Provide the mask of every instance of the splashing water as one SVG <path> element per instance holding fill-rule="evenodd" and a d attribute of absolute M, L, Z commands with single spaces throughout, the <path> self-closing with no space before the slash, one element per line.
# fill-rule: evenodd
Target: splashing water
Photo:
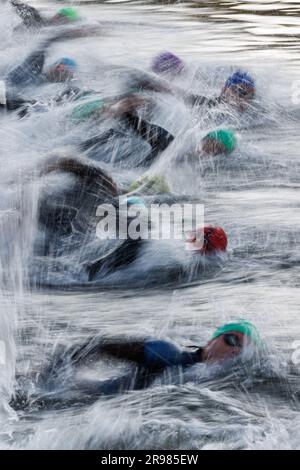
<path fill-rule="evenodd" d="M 299 202 L 300 168 L 298 150 L 299 104 L 296 99 L 299 68 L 300 26 L 298 4 L 292 1 L 267 3 L 235 2 L 156 3 L 150 2 L 80 3 L 79 10 L 87 24 L 100 25 L 102 33 L 54 43 L 47 53 L 46 64 L 52 64 L 60 57 L 73 57 L 80 64 L 76 86 L 97 91 L 101 97 L 109 98 L 122 93 L 128 67 L 148 72 L 153 56 L 162 50 L 171 50 L 186 61 L 186 74 L 175 79 L 174 85 L 207 96 L 216 96 L 230 73 L 238 67 L 245 68 L 254 75 L 258 91 L 254 105 L 241 117 L 227 111 L 226 116 L 201 114 L 166 92 L 155 98 L 154 120 L 177 137 L 148 170 L 99 162 L 113 177 L 122 189 L 142 175 L 164 175 L 178 201 L 192 200 L 205 204 L 205 222 L 223 226 L 229 236 L 229 260 L 204 275 L 185 279 L 185 286 L 151 282 L 173 258 L 181 261 L 183 254 L 176 244 L 155 244 L 145 250 L 143 258 L 130 268 L 102 280 L 90 290 L 80 262 L 93 252 L 93 240 L 62 257 L 59 265 L 36 256 L 38 204 L 41 193 L 50 199 L 73 184 L 72 176 L 52 174 L 40 179 L 41 169 L 49 155 L 58 152 L 75 155 L 74 145 L 94 135 L 96 127 L 89 123 L 76 125 L 69 119 L 75 105 L 67 102 L 20 120 L 16 113 L 0 113 L 0 388 L 1 448 L 152 449 L 294 449 L 299 448 L 299 365 L 293 361 L 294 343 L 299 337 Z M 269 358 L 241 368 L 236 364 L 226 371 L 197 365 L 179 374 L 162 374 L 150 388 L 112 397 L 100 397 L 91 404 L 74 392 L 60 400 L 60 390 L 56 390 L 48 407 L 38 402 L 34 379 L 58 345 L 70 346 L 97 334 L 170 337 L 180 345 L 205 344 L 216 327 L 238 317 L 245 317 L 256 324 L 269 346 Z M 8 3 L 3 2 L 0 15 L 0 80 L 44 38 L 45 32 L 16 30 L 20 22 Z M 194 144 L 217 126 L 234 127 L 238 134 L 239 148 L 226 159 L 211 159 L 199 163 L 196 171 L 186 162 L 177 163 L 177 157 L 188 153 Z M 122 374 L 126 365 L 101 364 L 80 372 L 90 378 L 99 379 Z M 60 84 L 26 88 L 25 96 L 45 103 L 59 92 Z M 109 150 L 114 156 L 119 150 L 136 158 L 150 149 L 134 139 L 126 139 Z M 49 19 L 62 4 L 31 1 Z M 10 401 L 15 389 L 20 398 L 18 406 Z M 34 283 L 51 286 L 50 290 L 36 289 Z"/>

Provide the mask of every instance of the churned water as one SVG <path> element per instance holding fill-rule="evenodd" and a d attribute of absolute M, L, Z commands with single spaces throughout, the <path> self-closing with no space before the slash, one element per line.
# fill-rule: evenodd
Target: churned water
<path fill-rule="evenodd" d="M 217 160 L 196 172 L 187 166 L 177 167 L 174 154 L 187 150 L 190 138 L 201 137 L 213 128 L 212 121 L 205 116 L 197 116 L 179 100 L 165 96 L 157 107 L 157 121 L 179 136 L 150 170 L 165 175 L 172 190 L 179 200 L 189 197 L 205 205 L 205 222 L 223 226 L 229 237 L 229 258 L 219 269 L 183 285 L 147 286 L 147 269 L 165 262 L 159 249 L 146 254 L 140 271 L 120 274 L 113 287 L 100 285 L 94 289 L 72 286 L 72 268 L 57 272 L 43 269 L 43 274 L 54 287 L 38 289 L 33 288 L 33 250 L 36 233 L 36 209 L 41 184 L 37 168 L 50 152 L 70 145 L 88 131 L 84 126 L 74 127 L 68 121 L 68 105 L 20 120 L 15 114 L 0 115 L 0 336 L 1 344 L 0 381 L 0 447 L 9 449 L 299 449 L 300 435 L 299 395 L 300 391 L 299 318 L 300 164 L 299 155 L 300 87 L 300 9 L 297 1 L 232 1 L 165 2 L 76 2 L 81 14 L 94 25 L 100 22 L 101 34 L 63 41 L 50 47 L 47 63 L 61 56 L 73 56 L 79 64 L 79 83 L 111 97 L 119 87 L 112 66 L 126 66 L 147 70 L 154 55 L 162 50 L 171 50 L 186 61 L 188 72 L 180 85 L 195 93 L 213 96 L 220 90 L 229 73 L 238 68 L 247 69 L 255 78 L 257 87 L 256 108 L 239 118 L 228 116 L 226 123 L 237 130 L 239 147 L 228 159 Z M 169 337 L 183 346 L 205 343 L 218 325 L 240 317 L 245 318 L 257 325 L 268 347 L 268 358 L 243 368 L 237 366 L 225 371 L 198 365 L 180 375 L 163 375 L 150 388 L 112 397 L 101 397 L 87 404 L 74 394 L 67 402 L 44 407 L 29 398 L 36 393 L 30 378 L 37 373 L 58 344 L 70 345 L 96 334 Z M 14 29 L 19 22 L 6 2 L 0 4 L 0 78 L 4 77 L 41 40 L 42 32 L 15 34 Z M 99 379 L 117 373 L 109 363 L 83 372 Z M 119 181 L 140 176 L 141 170 L 124 171 L 111 167 L 109 172 Z M 56 11 L 61 2 L 32 2 L 46 15 Z M 43 99 L 43 93 L 54 94 L 57 90 L 55 86 L 49 90 L 28 90 L 28 95 Z M 15 389 L 26 403 L 9 406 Z M 69 264 L 77 263 L 76 255 Z"/>

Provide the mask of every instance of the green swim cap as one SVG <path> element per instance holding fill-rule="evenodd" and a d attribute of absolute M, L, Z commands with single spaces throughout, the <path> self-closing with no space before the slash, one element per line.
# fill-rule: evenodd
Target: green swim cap
<path fill-rule="evenodd" d="M 170 189 L 168 184 L 163 176 L 158 175 L 156 176 L 145 176 L 136 181 L 132 183 L 130 187 L 130 191 L 142 190 L 141 191 L 141 192 L 149 194 L 164 193 L 169 193 Z"/>
<path fill-rule="evenodd" d="M 71 117 L 76 121 L 80 121 L 88 119 L 92 117 L 96 117 L 102 110 L 104 106 L 104 104 L 103 100 L 99 99 L 98 99 L 76 106 L 72 112 Z"/>
<path fill-rule="evenodd" d="M 216 330 L 217 331 L 213 334 L 212 339 L 214 339 L 224 334 L 235 331 L 238 332 L 242 333 L 250 337 L 257 346 L 262 346 L 263 343 L 258 331 L 256 327 L 251 323 L 245 320 L 239 320 L 241 321 L 226 324 Z"/>
<path fill-rule="evenodd" d="M 77 21 L 81 18 L 80 17 L 76 9 L 71 7 L 61 8 L 57 13 L 58 15 L 67 17 L 70 21 Z"/>
<path fill-rule="evenodd" d="M 213 131 L 206 135 L 204 139 L 207 139 L 216 140 L 223 144 L 229 153 L 231 153 L 236 147 L 237 143 L 237 139 L 235 134 L 234 131 L 226 129 L 218 129 L 220 130 Z"/>

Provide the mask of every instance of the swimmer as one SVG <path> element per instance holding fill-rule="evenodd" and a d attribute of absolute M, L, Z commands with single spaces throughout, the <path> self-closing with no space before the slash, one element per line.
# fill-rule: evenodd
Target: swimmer
<path fill-rule="evenodd" d="M 217 108 L 222 105 L 232 108 L 241 113 L 247 110 L 255 96 L 256 90 L 255 80 L 248 72 L 241 70 L 236 71 L 228 77 L 223 86 L 219 96 L 211 98 L 191 93 L 173 84 L 161 74 L 157 76 L 157 73 L 153 74 L 144 72 L 133 69 L 128 71 L 128 77 L 127 87 L 141 91 L 150 91 L 164 93 L 170 93 L 184 100 L 187 104 L 196 108 L 210 109 Z M 173 59 L 169 62 L 163 58 L 154 63 L 154 69 L 159 71 L 159 65 L 161 60 L 163 69 L 169 63 L 169 74 L 174 73 L 176 69 L 177 60 Z M 184 70 L 183 63 L 181 68 L 178 64 L 179 70 Z M 166 55 L 172 53 L 165 53 Z"/>
<path fill-rule="evenodd" d="M 15 11 L 22 21 L 23 26 L 24 26 L 28 29 L 36 29 L 40 28 L 44 26 L 53 26 L 66 25 L 71 24 L 80 20 L 80 16 L 77 10 L 73 7 L 69 7 L 61 8 L 52 18 L 48 19 L 42 16 L 37 9 L 27 4 L 21 3 L 16 0 L 11 0 L 11 4 Z"/>
<path fill-rule="evenodd" d="M 149 167 L 155 160 L 169 145 L 174 140 L 174 136 L 169 132 L 160 126 L 153 124 L 142 117 L 138 114 L 138 110 L 145 105 L 146 101 L 142 96 L 132 94 L 117 100 L 111 103 L 105 103 L 105 100 L 99 99 L 93 99 L 84 104 L 76 106 L 71 116 L 74 122 L 76 123 L 89 119 L 97 120 L 114 119 L 117 127 L 113 127 L 82 142 L 78 149 L 87 153 L 89 157 L 96 160 L 101 160 L 110 163 L 111 156 L 105 151 L 105 146 L 118 140 L 130 136 L 129 131 L 135 136 L 149 144 L 149 151 L 145 154 L 141 154 L 136 162 L 130 154 L 125 157 L 124 152 L 114 152 L 113 163 L 131 167 Z"/>
<path fill-rule="evenodd" d="M 77 63 L 72 59 L 66 57 L 61 59 L 44 69 L 47 48 L 54 42 L 63 38 L 64 34 L 47 40 L 36 50 L 27 57 L 22 64 L 18 66 L 6 75 L 5 82 L 12 88 L 22 88 L 27 86 L 38 85 L 46 83 L 61 82 L 67 82 L 74 79 L 77 68 Z"/>
<path fill-rule="evenodd" d="M 107 339 L 96 337 L 90 339 L 83 344 L 74 346 L 66 350 L 62 350 L 50 360 L 48 365 L 39 376 L 39 386 L 47 388 L 50 384 L 54 385 L 59 379 L 60 373 L 66 366 L 79 368 L 106 358 L 118 360 L 136 366 L 130 373 L 122 376 L 104 381 L 96 380 L 78 380 L 71 379 L 69 386 L 73 389 L 93 396 L 118 394 L 130 390 L 143 389 L 149 387 L 156 377 L 167 370 L 182 370 L 199 363 L 212 364 L 225 364 L 229 361 L 239 356 L 246 350 L 253 353 L 262 349 L 262 341 L 256 327 L 251 323 L 245 320 L 240 320 L 222 326 L 216 330 L 206 345 L 202 347 L 193 346 L 183 349 L 170 340 L 150 338 L 142 339 Z"/>
<path fill-rule="evenodd" d="M 157 278 L 154 283 L 159 281 L 169 283 L 179 282 L 188 277 L 187 268 L 190 263 L 195 265 L 193 274 L 196 275 L 198 269 L 203 271 L 203 265 L 200 263 L 197 267 L 197 261 L 201 261 L 197 256 L 201 256 L 202 260 L 205 258 L 215 257 L 217 255 L 227 253 L 228 240 L 227 235 L 221 227 L 214 227 L 209 225 L 198 229 L 196 231 L 188 233 L 186 238 L 185 249 L 187 253 L 186 261 L 187 265 L 181 265 L 177 259 L 169 259 L 163 273 L 159 273 L 160 268 L 157 269 Z M 112 273 L 123 267 L 127 267 L 139 258 L 143 256 L 143 249 L 146 243 L 150 243 L 151 241 L 142 239 L 142 235 L 136 239 L 127 238 L 119 247 L 88 266 L 89 277 L 89 281 L 95 281 L 105 274 Z M 155 268 L 152 268 L 151 275 L 149 271 L 147 283 L 151 284 L 150 278 L 155 274 Z M 128 220 L 129 225 L 132 220 Z"/>
<path fill-rule="evenodd" d="M 253 77 L 247 72 L 239 70 L 228 77 L 219 96 L 215 98 L 208 98 L 197 95 L 187 95 L 184 100 L 189 104 L 196 107 L 202 107 L 213 108 L 223 104 L 223 105 L 231 107 L 239 112 L 244 112 L 248 107 L 254 98 L 255 97 L 256 87 Z"/>

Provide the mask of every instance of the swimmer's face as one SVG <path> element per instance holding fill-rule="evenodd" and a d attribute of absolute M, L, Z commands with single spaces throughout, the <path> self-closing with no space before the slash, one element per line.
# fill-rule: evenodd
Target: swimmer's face
<path fill-rule="evenodd" d="M 255 94 L 255 89 L 251 86 L 244 84 L 239 85 L 233 85 L 228 87 L 224 87 L 222 91 L 221 96 L 224 102 L 231 106 L 235 107 L 238 111 L 242 112 L 246 110 L 250 103 L 253 99 Z"/>
<path fill-rule="evenodd" d="M 214 339 L 210 341 L 204 349 L 203 358 L 206 362 L 222 362 L 226 360 L 231 359 L 239 355 L 244 347 L 251 341 L 249 337 L 240 332 L 234 331 L 221 335 Z"/>
<path fill-rule="evenodd" d="M 49 68 L 46 74 L 47 75 L 47 79 L 51 82 L 57 83 L 69 81 L 73 79 L 74 77 L 74 73 L 72 69 L 66 65 L 64 64 L 58 64 Z"/>
<path fill-rule="evenodd" d="M 229 152 L 227 150 L 223 143 L 215 139 L 207 138 L 202 139 L 202 144 L 201 153 L 208 156 L 215 156 L 227 153 Z"/>

